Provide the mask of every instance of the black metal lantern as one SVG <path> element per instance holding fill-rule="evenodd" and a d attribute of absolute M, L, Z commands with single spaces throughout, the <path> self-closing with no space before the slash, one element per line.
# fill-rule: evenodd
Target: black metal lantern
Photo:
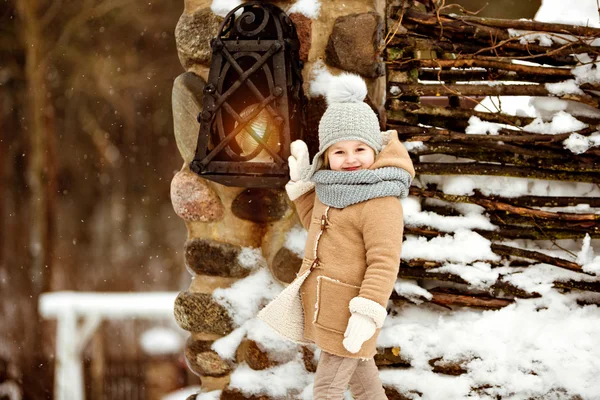
<path fill-rule="evenodd" d="M 211 43 L 213 53 L 208 81 L 204 89 L 203 108 L 198 118 L 200 125 L 196 154 L 189 168 L 203 177 L 225 185 L 249 187 L 282 187 L 288 180 L 287 160 L 291 141 L 301 139 L 304 122 L 304 98 L 302 88 L 302 63 L 299 59 L 299 42 L 293 23 L 283 11 L 274 5 L 257 1 L 241 4 L 231 11 L 220 26 L 218 35 Z"/>

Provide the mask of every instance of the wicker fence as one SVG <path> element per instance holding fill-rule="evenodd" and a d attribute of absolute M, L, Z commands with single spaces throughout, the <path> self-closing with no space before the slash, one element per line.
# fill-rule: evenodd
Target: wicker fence
<path fill-rule="evenodd" d="M 562 143 L 574 133 L 587 137 L 596 132 L 600 119 L 598 108 L 600 84 L 591 82 L 585 83 L 577 72 L 600 54 L 600 48 L 590 45 L 600 34 L 600 29 L 520 20 L 502 20 L 455 14 L 457 6 L 437 6 L 428 0 L 420 3 L 404 1 L 403 6 L 391 8 L 394 23 L 386 39 L 389 91 L 387 119 L 388 129 L 396 129 L 402 141 L 424 143 L 410 150 L 418 175 L 462 175 L 501 176 L 589 183 L 600 183 L 600 149 L 593 148 L 576 155 Z M 476 189 L 472 195 L 450 195 L 431 185 L 410 190 L 412 195 L 425 199 L 438 199 L 438 203 L 422 201 L 423 209 L 443 215 L 457 215 L 457 210 L 441 204 L 469 203 L 481 206 L 498 229 L 493 231 L 474 230 L 492 242 L 492 250 L 513 267 L 542 262 L 585 274 L 579 264 L 538 251 L 531 251 L 499 243 L 507 239 L 532 239 L 536 240 L 583 239 L 587 233 L 593 238 L 600 238 L 600 214 L 547 211 L 541 207 L 563 207 L 583 205 L 600 208 L 600 199 L 592 197 L 527 196 L 510 198 L 482 194 Z M 474 106 L 487 96 L 521 96 L 552 97 L 571 101 L 581 112 L 575 117 L 587 126 L 575 132 L 548 134 L 529 131 L 523 128 L 535 120 L 531 117 L 511 115 L 497 109 L 474 110 Z M 512 303 L 510 298 L 445 289 L 435 294 L 432 301 L 440 303 L 496 308 Z M 441 263 L 424 260 L 412 260 L 402 264 L 400 277 L 412 279 L 430 279 L 466 283 L 460 276 L 427 272 Z M 465 133 L 472 117 L 497 124 L 497 134 Z M 554 283 L 557 288 L 599 292 L 600 283 L 573 280 Z M 495 292 L 520 297 L 538 296 L 518 289 L 500 278 L 493 287 Z M 442 233 L 430 228 L 408 226 L 405 233 L 429 237 L 438 236 Z M 421 156 L 440 154 L 457 157 L 455 162 L 422 162 Z M 558 84 L 563 85 L 576 85 L 580 90 L 557 90 Z"/>

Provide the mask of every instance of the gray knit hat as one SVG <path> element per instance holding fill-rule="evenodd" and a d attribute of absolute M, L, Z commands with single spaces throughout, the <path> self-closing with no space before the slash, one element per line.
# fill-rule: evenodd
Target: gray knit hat
<path fill-rule="evenodd" d="M 374 149 L 377 154 L 383 147 L 383 137 L 381 133 L 377 115 L 364 100 L 367 94 L 367 85 L 359 75 L 348 73 L 343 73 L 332 79 L 330 86 L 326 94 L 326 98 L 328 106 L 319 123 L 319 151 L 314 157 L 311 167 L 304 172 L 303 179 L 308 181 L 312 176 L 323 164 L 323 153 L 332 145 L 343 140 L 359 140 Z"/>

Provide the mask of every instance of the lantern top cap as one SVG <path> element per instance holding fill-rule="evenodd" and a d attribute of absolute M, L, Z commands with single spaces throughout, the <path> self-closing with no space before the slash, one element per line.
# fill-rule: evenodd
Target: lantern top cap
<path fill-rule="evenodd" d="M 218 39 L 225 39 L 246 40 L 259 38 L 262 40 L 283 40 L 286 38 L 298 38 L 293 24 L 286 13 L 281 9 L 273 4 L 260 1 L 249 1 L 238 6 L 231 10 L 226 16 L 219 28 L 218 35 Z M 244 11 L 239 15 L 240 10 Z"/>

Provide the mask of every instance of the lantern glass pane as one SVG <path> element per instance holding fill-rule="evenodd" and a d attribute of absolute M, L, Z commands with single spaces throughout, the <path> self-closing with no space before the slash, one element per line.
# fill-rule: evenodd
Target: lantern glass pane
<path fill-rule="evenodd" d="M 272 150 L 277 153 L 280 151 L 280 144 L 279 130 L 272 117 L 265 108 L 247 125 L 247 128 L 242 130 L 236 137 L 237 142 L 242 151 L 241 155 L 244 156 L 248 155 L 255 151 L 259 145 L 258 141 L 250 133 L 251 128 L 253 133 L 263 139 Z M 264 148 L 259 154 L 250 160 L 250 162 L 273 162 L 274 160 Z M 239 116 L 246 118 L 256 109 L 257 105 L 252 105 L 245 109 Z"/>

